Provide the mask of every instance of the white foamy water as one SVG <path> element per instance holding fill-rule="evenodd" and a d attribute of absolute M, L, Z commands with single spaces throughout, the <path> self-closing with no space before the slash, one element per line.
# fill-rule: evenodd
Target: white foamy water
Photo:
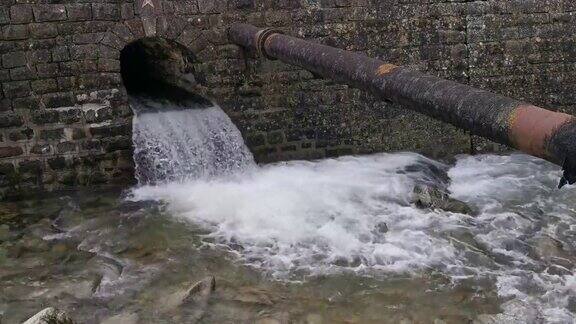
<path fill-rule="evenodd" d="M 365 275 L 411 274 L 416 276 L 431 272 L 440 272 L 452 278 L 455 285 L 464 280 L 481 283 L 492 282 L 486 289 L 495 289 L 502 298 L 502 313 L 494 318 L 497 322 L 520 323 L 571 323 L 575 319 L 570 310 L 576 306 L 576 279 L 572 274 L 575 262 L 576 227 L 574 204 L 576 197 L 574 190 L 555 190 L 560 174 L 558 168 L 546 162 L 522 155 L 462 157 L 450 168 L 416 154 L 400 153 L 334 159 L 311 162 L 291 162 L 265 166 L 224 178 L 205 179 L 138 188 L 132 193 L 137 200 L 163 200 L 172 214 L 200 225 L 208 232 L 207 242 L 230 249 L 244 262 L 282 279 L 350 271 Z M 409 201 L 415 184 L 436 182 L 442 188 L 442 169 L 449 169 L 451 195 L 479 209 L 479 215 L 473 216 L 442 211 L 417 209 Z"/>
<path fill-rule="evenodd" d="M 131 105 L 135 113 L 133 124 L 133 140 L 135 149 L 134 158 L 136 165 L 136 176 L 140 184 L 163 183 L 174 181 L 183 181 L 191 179 L 208 178 L 230 174 L 254 165 L 252 154 L 244 144 L 241 134 L 226 114 L 217 106 L 207 108 L 183 107 L 177 104 L 166 102 L 160 103 L 142 98 L 131 98 Z"/>
<path fill-rule="evenodd" d="M 336 267 L 368 267 L 389 271 L 410 271 L 435 265 L 440 267 L 454 257 L 455 250 L 439 238 L 425 233 L 440 225 L 435 213 L 413 209 L 408 200 L 419 172 L 404 172 L 404 168 L 424 158 L 411 154 L 395 154 L 357 158 L 353 157 L 315 162 L 294 162 L 272 165 L 228 179 L 189 182 L 184 184 L 173 183 L 164 186 L 139 188 L 135 193 L 137 199 L 160 199 L 170 201 L 170 207 L 176 215 L 190 219 L 205 226 L 217 242 L 241 244 L 241 254 L 250 264 L 272 271 L 280 277 L 295 271 L 303 270 L 313 273 L 324 272 Z M 384 234 L 383 223 L 389 227 L 389 231 Z"/>
<path fill-rule="evenodd" d="M 562 190 L 555 189 L 560 178 L 560 169 L 544 161 L 523 155 L 460 157 L 455 165 L 447 166 L 413 153 L 382 154 L 307 162 L 300 161 L 256 167 L 239 131 L 218 107 L 202 109 L 136 114 L 134 137 L 139 183 L 158 184 L 139 187 L 132 192 L 133 200 L 156 200 L 164 202 L 172 215 L 204 227 L 206 245 L 230 250 L 243 262 L 277 278 L 302 280 L 309 276 L 349 272 L 378 277 L 398 274 L 418 276 L 439 272 L 452 279 L 452 284 L 471 283 L 479 289 L 495 290 L 502 299 L 502 313 L 489 319 L 499 323 L 573 323 L 576 309 L 576 278 L 573 273 L 576 262 L 576 193 L 573 188 Z M 466 202 L 479 212 L 475 216 L 437 210 L 415 208 L 410 199 L 416 186 L 430 185 L 451 191 L 452 197 Z"/>

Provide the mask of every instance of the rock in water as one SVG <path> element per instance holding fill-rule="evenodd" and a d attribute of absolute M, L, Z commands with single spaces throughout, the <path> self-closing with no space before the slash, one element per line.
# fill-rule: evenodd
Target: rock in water
<path fill-rule="evenodd" d="M 72 324 L 74 323 L 70 317 L 65 313 L 54 308 L 50 307 L 41 311 L 23 323 L 24 324 Z"/>
<path fill-rule="evenodd" d="M 159 310 L 164 313 L 174 310 L 183 304 L 189 301 L 194 301 L 201 309 L 205 306 L 211 294 L 215 288 L 215 277 L 210 276 L 186 288 L 179 290 L 161 298 L 159 301 Z"/>
<path fill-rule="evenodd" d="M 138 315 L 134 313 L 123 313 L 109 318 L 100 323 L 102 324 L 137 324 L 139 319 Z"/>
<path fill-rule="evenodd" d="M 438 187 L 420 184 L 415 186 L 411 200 L 418 208 L 425 209 L 438 209 L 455 213 L 474 215 L 475 211 L 465 203 L 459 200 L 450 197 L 448 192 Z"/>

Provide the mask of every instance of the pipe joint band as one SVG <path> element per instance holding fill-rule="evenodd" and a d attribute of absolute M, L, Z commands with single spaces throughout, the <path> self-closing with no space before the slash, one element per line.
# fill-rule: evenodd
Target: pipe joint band
<path fill-rule="evenodd" d="M 271 60 L 276 60 L 276 58 L 272 57 L 266 53 L 266 42 L 271 35 L 276 34 L 282 34 L 283 32 L 277 29 L 273 28 L 266 28 L 261 30 L 256 34 L 255 41 L 255 46 L 257 54 L 261 57 L 264 57 Z"/>

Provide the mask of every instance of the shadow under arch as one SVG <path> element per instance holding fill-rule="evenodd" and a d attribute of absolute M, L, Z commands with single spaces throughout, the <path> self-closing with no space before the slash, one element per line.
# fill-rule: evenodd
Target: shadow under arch
<path fill-rule="evenodd" d="M 212 102 L 199 94 L 206 81 L 204 76 L 196 67 L 197 59 L 193 52 L 183 45 L 175 41 L 160 37 L 145 37 L 133 41 L 125 46 L 120 52 L 120 64 L 122 81 L 129 95 L 134 96 L 165 99 L 175 102 L 193 103 L 195 107 L 207 107 L 212 106 Z"/>

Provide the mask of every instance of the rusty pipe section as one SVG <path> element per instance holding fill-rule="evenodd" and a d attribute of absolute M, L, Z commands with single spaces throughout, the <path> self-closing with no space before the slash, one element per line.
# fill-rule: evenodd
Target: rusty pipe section
<path fill-rule="evenodd" d="M 576 183 L 576 120 L 572 115 L 548 110 L 494 93 L 429 75 L 404 67 L 386 63 L 363 54 L 343 50 L 292 37 L 270 28 L 262 29 L 246 24 L 233 24 L 229 30 L 230 41 L 253 53 L 272 59 L 277 59 L 303 68 L 325 77 L 368 91 L 382 99 L 397 103 L 404 107 L 443 121 L 469 132 L 518 149 L 528 154 L 545 159 L 563 167 L 564 174 L 559 187 Z"/>

